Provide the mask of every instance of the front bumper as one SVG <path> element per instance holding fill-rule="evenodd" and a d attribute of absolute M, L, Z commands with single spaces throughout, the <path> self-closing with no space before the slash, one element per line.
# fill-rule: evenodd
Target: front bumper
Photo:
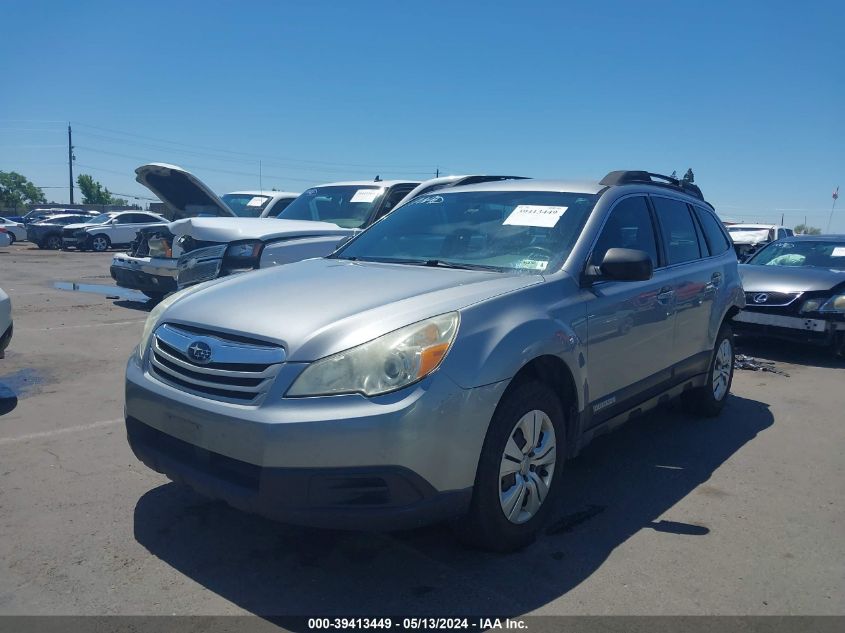
<path fill-rule="evenodd" d="M 178 261 L 174 258 L 133 257 L 127 254 L 114 255 L 110 270 L 111 275 L 118 286 L 143 291 L 167 293 L 176 291 L 176 266 Z"/>
<path fill-rule="evenodd" d="M 305 365 L 285 364 L 261 407 L 229 404 L 190 394 L 156 380 L 133 357 L 126 369 L 126 409 L 128 438 L 136 456 L 148 466 L 211 497 L 221 499 L 235 507 L 286 522 L 323 527 L 389 530 L 416 527 L 466 513 L 483 441 L 494 410 L 507 382 L 464 391 L 440 371 L 401 392 L 370 399 L 355 395 L 289 399 L 281 397 Z"/>
<path fill-rule="evenodd" d="M 838 315 L 832 315 L 827 318 L 823 318 L 818 314 L 809 315 L 807 318 L 777 314 L 770 314 L 763 312 L 744 310 L 735 316 L 733 322 L 735 331 L 742 334 L 770 337 L 823 346 L 841 345 L 841 340 L 845 335 L 845 319 Z"/>

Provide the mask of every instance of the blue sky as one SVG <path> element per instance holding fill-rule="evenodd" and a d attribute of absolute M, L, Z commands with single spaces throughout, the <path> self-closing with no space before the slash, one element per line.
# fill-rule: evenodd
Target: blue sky
<path fill-rule="evenodd" d="M 724 218 L 797 222 L 826 226 L 834 186 L 845 185 L 845 3 L 838 1 L 782 2 L 318 2 L 89 2 L 71 3 L 0 0 L 4 26 L 0 47 L 0 169 L 20 171 L 45 189 L 49 199 L 67 202 L 66 123 L 73 124 L 78 172 L 88 172 L 115 192 L 150 197 L 134 180 L 133 168 L 150 160 L 186 165 L 218 192 L 259 186 L 259 159 L 265 187 L 300 190 L 311 184 L 358 177 L 428 177 L 437 168 L 446 173 L 506 173 L 540 177 L 596 179 L 619 167 L 683 173 L 691 165 L 702 188 Z M 845 232 L 845 199 L 840 199 L 832 229 Z"/>

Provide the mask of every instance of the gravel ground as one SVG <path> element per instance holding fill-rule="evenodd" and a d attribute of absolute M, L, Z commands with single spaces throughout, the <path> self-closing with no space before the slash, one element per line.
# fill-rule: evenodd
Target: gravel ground
<path fill-rule="evenodd" d="M 341 615 L 490 613 L 522 614 L 845 614 L 844 420 L 845 363 L 819 353 L 779 343 L 756 344 L 742 351 L 775 362 L 791 376 L 738 371 L 728 407 L 718 420 L 693 420 L 674 407 L 665 408 L 596 441 L 566 469 L 566 495 L 550 533 L 519 554 L 500 556 L 462 549 L 444 526 L 389 535 L 324 531 L 275 524 L 202 498 L 142 466 L 129 451 L 122 425 L 123 366 L 138 338 L 149 304 L 130 294 L 116 296 L 107 268 L 112 254 L 41 251 L 26 242 L 0 250 L 0 284 L 13 300 L 16 333 L 0 374 L 0 614 L 337 614 Z M 63 281 L 107 286 L 101 294 L 57 289 L 52 284 Z"/>

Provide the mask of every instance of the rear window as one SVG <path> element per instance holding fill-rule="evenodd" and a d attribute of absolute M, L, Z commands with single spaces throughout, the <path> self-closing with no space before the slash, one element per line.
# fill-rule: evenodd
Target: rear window
<path fill-rule="evenodd" d="M 711 254 L 715 255 L 723 253 L 731 248 L 731 244 L 724 232 L 721 224 L 712 213 L 700 207 L 695 206 L 694 209 L 704 234 L 707 245 Z"/>

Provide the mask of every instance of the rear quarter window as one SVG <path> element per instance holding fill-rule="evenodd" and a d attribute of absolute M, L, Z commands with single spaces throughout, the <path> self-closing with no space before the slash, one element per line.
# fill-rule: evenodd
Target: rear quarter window
<path fill-rule="evenodd" d="M 704 236 L 711 254 L 715 255 L 723 253 L 731 248 L 731 242 L 725 233 L 720 223 L 713 213 L 701 207 L 695 206 L 694 211 L 704 232 Z"/>

